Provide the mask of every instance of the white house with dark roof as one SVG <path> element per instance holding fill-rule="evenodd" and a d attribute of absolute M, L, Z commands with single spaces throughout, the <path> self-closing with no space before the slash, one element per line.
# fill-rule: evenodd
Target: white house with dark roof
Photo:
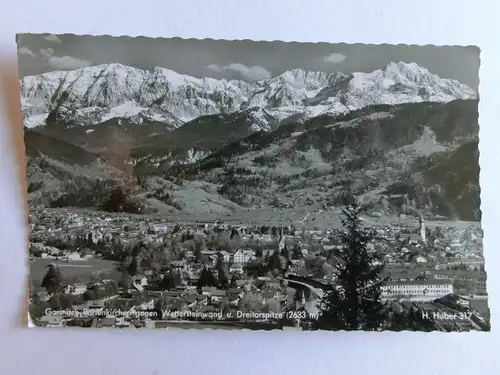
<path fill-rule="evenodd" d="M 87 289 L 87 287 L 85 284 L 81 283 L 73 283 L 75 284 L 71 284 L 67 285 L 64 289 L 64 291 L 66 294 L 77 295 L 81 295 L 85 293 Z"/>
<path fill-rule="evenodd" d="M 237 263 L 234 263 L 230 266 L 229 271 L 231 273 L 242 274 L 243 272 L 243 266 L 241 264 Z"/>
<path fill-rule="evenodd" d="M 233 261 L 234 263 L 238 263 L 242 265 L 246 264 L 255 259 L 256 259 L 255 255 L 255 251 L 251 249 L 238 249 L 233 255 Z"/>

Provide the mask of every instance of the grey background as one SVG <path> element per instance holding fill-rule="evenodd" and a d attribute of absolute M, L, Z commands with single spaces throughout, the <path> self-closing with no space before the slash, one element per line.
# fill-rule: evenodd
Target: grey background
<path fill-rule="evenodd" d="M 181 39 L 182 38 L 160 39 L 141 37 L 81 36 L 68 34 L 55 36 L 48 34 L 19 34 L 17 38 L 20 76 L 32 75 L 54 70 L 66 70 L 88 65 L 95 65 L 114 62 L 145 69 L 159 66 L 196 77 L 206 77 L 253 80 L 275 76 L 287 70 L 298 68 L 308 70 L 330 72 L 369 72 L 382 68 L 391 61 L 415 62 L 443 78 L 454 78 L 476 90 L 479 83 L 479 49 L 475 47 L 452 46 L 448 47 L 424 46 L 311 43 L 257 42 L 246 40 L 240 41 Z M 333 53 L 344 55 L 345 59 L 338 58 L 333 62 L 325 61 L 325 57 Z"/>

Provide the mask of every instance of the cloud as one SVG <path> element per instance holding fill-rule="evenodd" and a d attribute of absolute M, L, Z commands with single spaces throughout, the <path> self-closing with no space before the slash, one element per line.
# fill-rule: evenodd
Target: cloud
<path fill-rule="evenodd" d="M 45 58 L 48 59 L 53 56 L 55 51 L 51 48 L 40 49 L 40 55 Z"/>
<path fill-rule="evenodd" d="M 58 70 L 67 70 L 76 69 L 92 65 L 92 62 L 88 60 L 83 60 L 69 56 L 55 56 L 55 51 L 51 48 L 40 49 L 40 55 L 46 62 L 51 68 Z"/>
<path fill-rule="evenodd" d="M 54 35 L 51 34 L 44 37 L 44 40 L 52 43 L 61 44 L 61 40 L 55 35 Z"/>
<path fill-rule="evenodd" d="M 257 65 L 251 66 L 247 66 L 243 64 L 239 63 L 232 63 L 222 67 L 218 65 L 212 64 L 205 67 L 216 72 L 230 71 L 239 73 L 245 80 L 253 81 L 270 78 L 272 73 L 265 68 Z"/>
<path fill-rule="evenodd" d="M 85 67 L 89 66 L 93 63 L 88 60 L 82 60 L 68 56 L 53 56 L 48 59 L 48 63 L 52 68 L 64 70 L 76 69 Z"/>
<path fill-rule="evenodd" d="M 28 48 L 23 46 L 18 49 L 18 53 L 22 55 L 33 57 L 37 57 L 37 55 Z"/>
<path fill-rule="evenodd" d="M 323 57 L 322 60 L 327 63 L 335 64 L 343 62 L 347 58 L 345 55 L 338 53 L 333 53 L 331 54 Z"/>
<path fill-rule="evenodd" d="M 223 69 L 219 66 L 215 64 L 211 64 L 206 67 L 206 68 L 216 72 L 221 72 L 222 70 Z"/>

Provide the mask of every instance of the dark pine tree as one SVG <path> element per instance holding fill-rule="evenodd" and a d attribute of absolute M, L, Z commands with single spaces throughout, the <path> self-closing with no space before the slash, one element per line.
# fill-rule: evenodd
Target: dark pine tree
<path fill-rule="evenodd" d="M 195 241 L 194 246 L 194 255 L 197 262 L 203 262 L 203 256 L 202 252 L 203 246 L 201 242 L 202 241 Z"/>
<path fill-rule="evenodd" d="M 335 330 L 379 330 L 388 319 L 388 312 L 385 305 L 381 300 L 381 288 L 386 281 L 380 277 L 384 264 L 374 265 L 374 261 L 379 260 L 377 254 L 367 252 L 367 244 L 375 237 L 373 232 L 362 229 L 360 217 L 362 209 L 356 201 L 352 202 L 343 208 L 342 229 L 337 232 L 344 250 L 340 254 L 341 261 L 335 267 L 335 272 L 337 279 L 336 287 L 325 295 L 319 304 L 321 315 L 317 322 L 320 329 Z"/>
<path fill-rule="evenodd" d="M 113 212 L 119 212 L 123 211 L 123 209 L 127 201 L 127 198 L 124 191 L 121 187 L 117 186 L 118 187 L 113 188 L 107 199 L 102 203 L 101 207 L 104 211 Z"/>
<path fill-rule="evenodd" d="M 127 270 L 128 274 L 131 275 L 137 275 L 141 273 L 140 262 L 138 258 L 138 256 L 134 256 L 132 259 L 131 263 L 128 265 Z"/>
<path fill-rule="evenodd" d="M 272 271 L 273 270 L 281 270 L 281 265 L 282 267 L 279 250 L 276 250 L 269 258 L 268 262 L 267 263 L 267 269 Z"/>
<path fill-rule="evenodd" d="M 224 258 L 222 254 L 220 252 L 217 256 L 216 264 L 216 268 L 219 272 L 219 270 L 224 268 L 225 266 Z"/>
<path fill-rule="evenodd" d="M 296 260 L 302 259 L 303 255 L 300 246 L 297 244 L 295 244 L 292 250 L 292 255 L 291 259 Z"/>
<path fill-rule="evenodd" d="M 180 272 L 174 272 L 173 276 L 176 287 L 181 285 L 183 282 L 182 276 Z"/>
<path fill-rule="evenodd" d="M 49 268 L 42 281 L 41 286 L 47 290 L 47 292 L 52 294 L 57 292 L 61 287 L 61 276 L 60 271 L 58 267 L 51 264 L 51 265 L 48 266 Z"/>
<path fill-rule="evenodd" d="M 200 273 L 200 274 L 197 285 L 197 289 L 200 294 L 201 294 L 202 287 L 208 286 L 206 287 L 208 287 L 216 285 L 216 281 L 211 270 L 208 270 L 205 266 Z"/>
<path fill-rule="evenodd" d="M 293 301 L 294 299 L 295 304 L 300 303 L 302 302 L 302 298 L 304 294 L 304 293 L 302 289 L 297 289 L 294 295 Z M 298 305 L 294 306 L 297 307 L 297 306 Z"/>
<path fill-rule="evenodd" d="M 216 286 L 217 284 L 217 280 L 212 271 L 213 270 L 207 270 L 207 286 Z"/>
<path fill-rule="evenodd" d="M 288 250 L 286 246 L 286 244 L 280 254 L 280 255 L 287 259 L 288 261 L 290 258 L 289 252 Z"/>
<path fill-rule="evenodd" d="M 410 331 L 418 331 L 429 332 L 437 330 L 444 330 L 439 327 L 434 319 L 430 318 L 433 314 L 429 313 L 425 314 L 425 312 L 417 306 L 408 306 L 410 307 L 392 308 L 390 312 L 390 324 L 387 328 L 394 331 L 401 331 L 405 330 Z"/>
<path fill-rule="evenodd" d="M 271 229 L 271 233 L 272 237 L 277 237 L 278 233 L 278 228 L 277 228 L 273 226 Z"/>
<path fill-rule="evenodd" d="M 255 254 L 256 258 L 261 258 L 263 255 L 263 251 L 261 246 L 259 244 L 256 249 Z"/>
<path fill-rule="evenodd" d="M 230 288 L 237 288 L 237 280 L 235 275 L 233 274 L 230 281 Z"/>
<path fill-rule="evenodd" d="M 239 234 L 237 230 L 237 229 L 234 228 L 231 230 L 230 239 L 232 239 L 239 236 Z"/>
<path fill-rule="evenodd" d="M 177 286 L 175 277 L 174 276 L 172 272 L 170 272 L 161 280 L 160 284 L 160 288 L 166 290 L 170 290 L 175 289 L 176 285 Z"/>
<path fill-rule="evenodd" d="M 218 270 L 218 282 L 219 288 L 223 289 L 227 289 L 229 286 L 229 280 L 224 269 L 221 266 Z"/>

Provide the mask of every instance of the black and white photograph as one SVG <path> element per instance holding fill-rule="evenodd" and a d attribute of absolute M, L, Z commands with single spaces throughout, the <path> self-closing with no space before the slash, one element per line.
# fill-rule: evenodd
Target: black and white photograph
<path fill-rule="evenodd" d="M 472 46 L 441 46 L 344 44 L 268 41 L 95 36 L 87 35 L 20 34 L 16 37 L 26 151 L 29 218 L 29 322 L 31 327 L 72 328 L 377 331 L 491 331 L 483 247 L 479 171 L 479 48 Z"/>

